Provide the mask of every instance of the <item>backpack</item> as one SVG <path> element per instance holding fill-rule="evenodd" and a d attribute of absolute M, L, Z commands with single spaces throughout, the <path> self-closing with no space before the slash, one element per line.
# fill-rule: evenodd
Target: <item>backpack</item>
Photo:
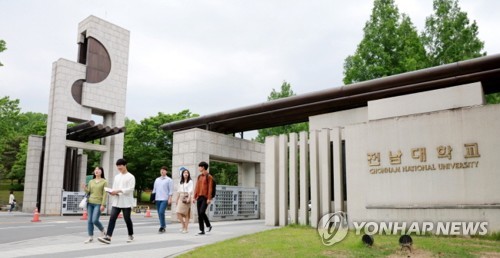
<path fill-rule="evenodd" d="M 211 199 L 213 199 L 216 195 L 216 182 L 213 176 L 209 175 L 212 177 L 212 194 Z M 207 184 L 209 183 L 208 180 L 208 176 L 207 179 Z"/>
<path fill-rule="evenodd" d="M 213 176 L 212 177 L 212 184 L 213 182 L 212 191 L 212 195 L 211 197 L 212 199 L 215 198 L 216 194 L 216 182 Z"/>

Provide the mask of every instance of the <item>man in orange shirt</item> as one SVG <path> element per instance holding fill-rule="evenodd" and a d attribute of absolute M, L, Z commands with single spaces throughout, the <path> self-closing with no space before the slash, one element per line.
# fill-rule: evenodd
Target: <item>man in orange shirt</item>
<path fill-rule="evenodd" d="M 212 196 L 212 192 L 213 180 L 211 174 L 210 176 L 207 170 L 209 165 L 203 161 L 199 163 L 198 167 L 200 174 L 197 181 L 194 193 L 193 204 L 196 200 L 197 206 L 199 227 L 200 231 L 198 235 L 205 235 L 204 223 L 206 224 L 208 229 L 207 232 L 211 231 L 212 227 L 206 213 L 208 206 L 211 202 Z"/>

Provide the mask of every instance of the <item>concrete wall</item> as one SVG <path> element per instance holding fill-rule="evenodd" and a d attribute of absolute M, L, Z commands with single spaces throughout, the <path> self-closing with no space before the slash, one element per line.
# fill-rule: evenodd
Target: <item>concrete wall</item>
<path fill-rule="evenodd" d="M 478 82 L 470 84 L 418 93 L 388 98 L 386 98 L 368 102 L 368 120 L 373 120 L 423 113 L 478 105 L 482 105 L 484 102 L 484 94 L 482 88 L 481 83 Z"/>
<path fill-rule="evenodd" d="M 191 173 L 191 178 L 196 179 L 199 174 L 198 167 L 199 162 L 204 161 L 208 163 L 212 160 L 221 161 L 226 161 L 238 164 L 238 170 L 239 186 L 258 187 L 262 204 L 264 201 L 264 197 L 265 193 L 263 180 L 264 172 L 264 145 L 260 143 L 195 128 L 183 131 L 175 132 L 173 137 L 172 174 L 176 191 L 180 180 L 179 171 L 179 167 L 186 167 Z M 261 218 L 264 218 L 264 208 L 261 204 Z M 193 217 L 196 217 L 196 208 L 193 204 Z M 175 203 L 171 209 L 175 210 Z"/>
<path fill-rule="evenodd" d="M 34 208 L 36 207 L 36 203 L 40 165 L 41 165 L 41 156 L 43 145 L 43 137 L 39 136 L 29 136 L 28 141 L 29 147 L 27 155 L 26 168 L 24 187 L 24 194 L 22 210 L 24 212 L 33 212 Z"/>
<path fill-rule="evenodd" d="M 333 128 L 338 128 L 346 126 L 346 125 L 362 123 L 368 121 L 368 107 L 363 107 L 331 113 L 330 113 L 309 117 L 309 131 L 317 131 L 326 128 L 332 129 Z"/>
<path fill-rule="evenodd" d="M 500 179 L 499 174 L 500 160 L 497 156 L 500 151 L 500 138 L 497 134 L 500 130 L 500 104 L 452 110 L 373 121 L 367 124 L 352 125 L 345 128 L 347 167 L 347 180 L 348 214 L 351 221 L 489 221 L 490 230 L 500 230 Z"/>

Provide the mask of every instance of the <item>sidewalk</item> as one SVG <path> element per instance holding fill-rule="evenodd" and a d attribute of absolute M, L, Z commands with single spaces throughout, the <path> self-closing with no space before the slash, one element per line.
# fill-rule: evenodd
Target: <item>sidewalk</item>
<path fill-rule="evenodd" d="M 126 244 L 127 234 L 125 223 L 118 221 L 111 244 L 107 245 L 97 242 L 97 238 L 93 244 L 82 244 L 86 237 L 86 222 L 80 220 L 80 216 L 61 216 L 41 217 L 42 222 L 26 224 L 36 230 L 51 230 L 46 225 L 57 226 L 63 225 L 77 233 L 63 233 L 59 235 L 48 236 L 40 238 L 0 244 L 0 257 L 7 257 L 123 257 L 173 257 L 201 246 L 210 244 L 244 235 L 251 234 L 277 227 L 264 226 L 264 220 L 251 220 L 212 222 L 213 231 L 203 236 L 197 236 L 198 223 L 190 223 L 189 233 L 183 235 L 180 231 L 180 223 L 170 222 L 170 216 L 167 212 L 168 225 L 166 234 L 158 234 L 158 216 L 153 210 L 151 218 L 145 218 L 143 214 L 134 214 L 132 218 L 134 225 L 134 242 Z M 25 213 L 6 214 L 2 212 L 0 216 L 1 221 L 5 221 L 9 216 L 24 220 L 33 215 Z M 109 217 L 104 216 L 101 220 L 106 227 Z"/>

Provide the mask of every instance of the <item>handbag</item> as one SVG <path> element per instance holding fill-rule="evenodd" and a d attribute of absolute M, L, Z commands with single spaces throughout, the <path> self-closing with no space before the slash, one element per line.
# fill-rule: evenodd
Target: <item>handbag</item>
<path fill-rule="evenodd" d="M 155 199 L 156 195 L 155 193 L 151 193 L 150 196 L 150 202 L 155 203 L 156 197 Z"/>
<path fill-rule="evenodd" d="M 183 192 L 181 193 L 182 195 L 182 200 L 181 198 L 182 203 L 187 204 L 189 204 L 191 200 L 190 199 L 190 193 L 186 192 L 185 185 L 186 184 L 182 184 L 183 188 Z"/>
<path fill-rule="evenodd" d="M 186 204 L 190 203 L 189 197 L 189 193 L 183 193 L 182 199 L 182 203 Z"/>
<path fill-rule="evenodd" d="M 81 201 L 79 205 L 79 207 L 83 209 L 87 207 L 88 199 L 88 198 L 86 195 Z"/>

